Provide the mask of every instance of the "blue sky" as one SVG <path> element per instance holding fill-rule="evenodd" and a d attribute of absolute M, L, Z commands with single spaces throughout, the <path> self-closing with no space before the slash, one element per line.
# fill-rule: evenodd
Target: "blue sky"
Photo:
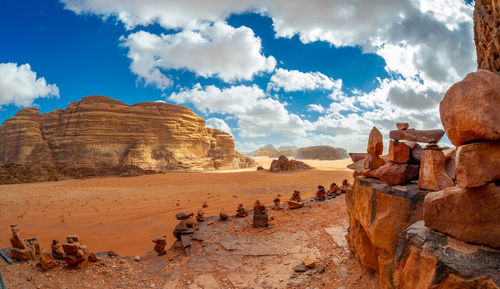
<path fill-rule="evenodd" d="M 352 151 L 363 151 L 371 128 L 374 124 L 385 134 L 395 127 L 395 122 L 405 121 L 418 128 L 440 128 L 438 105 L 448 87 L 476 68 L 476 60 L 472 28 L 472 4 L 457 0 L 436 1 L 426 0 L 323 1 L 293 2 L 282 0 L 269 1 L 229 0 L 206 1 L 198 0 L 177 1 L 131 0 L 51 0 L 41 1 L 7 0 L 0 3 L 0 122 L 14 115 L 20 107 L 35 106 L 43 112 L 65 107 L 72 102 L 93 94 L 105 95 L 130 104 L 146 101 L 162 101 L 188 106 L 207 120 L 207 125 L 231 132 L 240 151 L 250 151 L 269 142 L 275 145 L 325 145 L 340 146 Z"/>

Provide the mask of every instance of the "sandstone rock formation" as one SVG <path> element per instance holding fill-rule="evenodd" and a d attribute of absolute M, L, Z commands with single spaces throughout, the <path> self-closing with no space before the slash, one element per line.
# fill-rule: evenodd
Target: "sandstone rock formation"
<path fill-rule="evenodd" d="M 312 168 L 308 165 L 300 161 L 294 160 L 290 160 L 286 157 L 282 155 L 281 155 L 278 160 L 273 160 L 270 166 L 270 171 L 273 172 L 285 171 L 302 170 L 310 169 Z"/>
<path fill-rule="evenodd" d="M 295 156 L 298 150 L 298 148 L 294 146 L 280 146 L 279 148 L 275 148 L 272 144 L 265 145 L 267 146 L 262 147 L 255 151 L 248 154 L 249 155 L 259 157 L 257 156 L 268 157 L 279 157 L 280 155 L 284 155 L 288 157 L 290 157 Z"/>
<path fill-rule="evenodd" d="M 498 112 L 500 109 L 500 76 L 489 71 L 483 70 L 479 70 L 476 72 L 470 73 L 461 81 L 453 85 L 446 93 L 444 98 L 440 104 L 440 113 L 442 123 L 448 137 L 453 144 L 457 146 L 476 140 L 494 140 L 500 138 L 500 121 L 498 121 Z"/>
<path fill-rule="evenodd" d="M 456 177 L 458 185 L 463 188 L 468 188 L 480 186 L 498 179 L 500 179 L 500 140 L 495 141 L 485 142 L 479 142 L 460 146 L 457 151 L 456 158 Z"/>
<path fill-rule="evenodd" d="M 296 159 L 308 159 L 331 160 L 337 160 L 342 159 L 350 157 L 349 156 L 346 150 L 342 148 L 336 148 L 329 146 L 313 146 L 311 147 L 304 147 L 299 149 L 296 155 Z"/>
<path fill-rule="evenodd" d="M 383 137 L 379 130 L 375 127 L 373 127 L 369 135 L 369 137 L 367 151 L 368 154 L 377 155 L 381 155 L 383 152 Z"/>
<path fill-rule="evenodd" d="M 248 167 L 255 164 L 252 160 L 241 155 L 234 150 L 234 141 L 230 135 L 219 130 L 206 128 L 204 120 L 185 107 L 164 103 L 148 102 L 131 105 L 103 96 L 88 96 L 79 101 L 69 104 L 65 110 L 58 110 L 42 114 L 36 108 L 26 108 L 21 110 L 13 117 L 7 120 L 0 127 L 0 164 L 13 163 L 29 167 L 42 165 L 57 167 L 59 173 L 63 173 L 60 168 L 69 169 L 87 168 L 88 169 L 134 167 L 144 170 L 164 171 L 169 170 L 201 168 L 211 169 Z"/>
<path fill-rule="evenodd" d="M 483 244 L 500 249 L 500 187 L 490 182 L 487 186 L 469 189 L 465 189 L 458 187 L 452 187 L 441 191 L 429 193 L 426 197 L 424 203 L 424 217 L 425 225 L 430 228 L 450 235 L 460 240 L 472 243 Z"/>
<path fill-rule="evenodd" d="M 389 156 L 388 154 L 389 160 L 390 160 L 397 163 L 407 163 L 410 159 L 410 148 L 407 144 L 403 142 L 395 141 L 391 140 L 390 142 L 389 149 Z"/>
<path fill-rule="evenodd" d="M 433 190 L 442 190 L 446 188 L 455 185 L 453 181 L 448 175 L 445 166 L 446 159 L 443 152 L 438 149 L 424 149 L 422 155 L 422 159 L 420 168 L 419 179 L 418 183 L 420 188 L 424 189 Z"/>
<path fill-rule="evenodd" d="M 478 65 L 478 69 L 484 69 L 499 73 L 500 73 L 500 6 L 497 0 L 475 0 L 474 21 L 474 36 L 476 47 Z"/>

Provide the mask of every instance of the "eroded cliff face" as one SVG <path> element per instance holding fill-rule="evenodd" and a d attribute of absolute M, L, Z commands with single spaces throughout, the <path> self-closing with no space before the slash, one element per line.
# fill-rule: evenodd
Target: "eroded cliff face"
<path fill-rule="evenodd" d="M 131 105 L 103 96 L 88 96 L 79 101 L 69 104 L 65 110 L 56 110 L 42 115 L 36 108 L 26 108 L 21 110 L 13 117 L 7 120 L 0 128 L 0 163 L 35 164 L 46 164 L 64 168 L 137 166 L 139 169 L 161 171 L 183 169 L 241 168 L 254 165 L 253 161 L 236 152 L 232 136 L 222 131 L 205 127 L 205 121 L 188 108 L 171 104 L 148 102 Z"/>
<path fill-rule="evenodd" d="M 500 74 L 500 1 L 496 0 L 475 0 L 474 23 L 474 35 L 476 47 L 478 65 L 478 69 L 485 69 Z"/>

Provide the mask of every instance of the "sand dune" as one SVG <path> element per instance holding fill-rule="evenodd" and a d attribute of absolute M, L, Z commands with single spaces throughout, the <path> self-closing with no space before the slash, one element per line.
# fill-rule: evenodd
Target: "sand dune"
<path fill-rule="evenodd" d="M 10 224 L 19 224 L 23 238 L 36 237 L 41 239 L 42 247 L 49 248 L 52 239 L 63 239 L 67 234 L 78 233 L 92 251 L 114 250 L 123 255 L 141 255 L 153 247 L 152 238 L 165 233 L 173 241 L 172 231 L 177 222 L 174 216 L 177 211 L 198 211 L 206 201 L 208 208 L 204 209 L 206 215 L 217 215 L 222 210 L 232 215 L 238 204 L 243 203 L 246 207 L 251 208 L 255 200 L 259 199 L 270 206 L 276 194 L 281 194 L 283 199 L 288 199 L 294 189 L 299 189 L 307 198 L 313 195 L 318 184 L 328 185 L 332 182 L 340 182 L 345 178 L 352 180 L 352 171 L 345 168 L 350 160 L 330 161 L 305 161 L 316 169 L 306 171 L 283 173 L 272 173 L 265 171 L 246 170 L 197 173 L 171 173 L 125 178 L 115 177 L 28 184 L 0 186 L 0 248 L 9 247 Z M 266 158 L 255 159 L 267 169 L 272 159 Z"/>

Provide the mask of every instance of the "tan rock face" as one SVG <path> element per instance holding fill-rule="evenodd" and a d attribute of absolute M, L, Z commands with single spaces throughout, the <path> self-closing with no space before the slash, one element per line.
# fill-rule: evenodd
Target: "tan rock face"
<path fill-rule="evenodd" d="M 465 145 L 458 147 L 456 158 L 456 179 L 459 186 L 463 188 L 468 188 L 480 186 L 495 180 L 500 179 L 500 141 L 491 141 L 489 142 L 479 142 Z"/>
<path fill-rule="evenodd" d="M 483 70 L 478 71 L 467 75 L 463 80 L 453 85 L 446 93 L 444 98 L 440 104 L 440 113 L 443 126 L 449 139 L 456 147 L 466 143 L 477 140 L 493 140 L 500 139 L 500 122 L 498 117 L 500 109 L 500 76 L 489 71 Z"/>
<path fill-rule="evenodd" d="M 497 0 L 475 0 L 474 23 L 474 36 L 476 47 L 478 65 L 478 69 L 484 69 L 499 73 L 500 73 L 500 6 Z"/>
<path fill-rule="evenodd" d="M 454 183 L 447 173 L 445 166 L 445 162 L 446 160 L 443 152 L 440 150 L 425 149 L 422 153 L 422 157 L 419 175 L 419 180 L 418 184 L 420 188 L 424 189 L 433 190 L 442 190 L 446 188 L 450 187 L 454 185 Z"/>
<path fill-rule="evenodd" d="M 480 244 L 482 244 L 496 248 L 500 248 L 500 186 L 491 183 L 485 186 L 471 189 L 464 189 L 457 187 L 451 187 L 444 190 L 427 194 L 424 203 L 424 219 L 426 227 L 445 233 L 463 241 Z"/>
<path fill-rule="evenodd" d="M 21 110 L 14 117 L 7 120 L 0 128 L 0 163 L 48 163 L 56 166 L 73 167 L 123 166 L 132 165 L 142 169 L 161 170 L 192 168 L 221 168 L 225 167 L 236 168 L 243 167 L 253 164 L 250 159 L 243 157 L 234 150 L 234 141 L 230 135 L 218 130 L 206 128 L 204 120 L 185 107 L 162 103 L 148 102 L 131 105 L 103 96 L 88 96 L 79 101 L 69 104 L 67 108 L 40 115 L 37 109 L 29 108 Z"/>
<path fill-rule="evenodd" d="M 389 156 L 388 154 L 389 160 L 390 160 L 397 163 L 406 163 L 409 161 L 410 157 L 410 147 L 406 144 L 405 143 L 391 140 L 389 146 Z"/>
<path fill-rule="evenodd" d="M 380 131 L 375 127 L 373 127 L 370 133 L 369 138 L 368 144 L 367 151 L 368 154 L 379 155 L 381 155 L 383 151 L 383 137 Z"/>

